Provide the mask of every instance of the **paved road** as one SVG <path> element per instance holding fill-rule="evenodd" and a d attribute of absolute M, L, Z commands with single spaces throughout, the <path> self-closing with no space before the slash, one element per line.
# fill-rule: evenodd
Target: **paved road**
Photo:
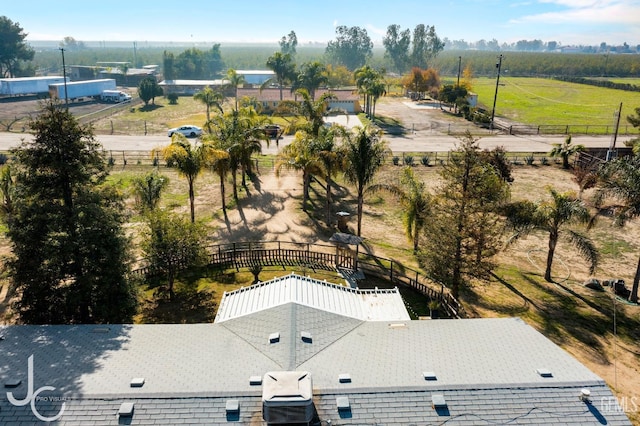
<path fill-rule="evenodd" d="M 386 135 L 385 137 L 393 153 L 406 152 L 445 152 L 454 148 L 460 140 L 455 137 L 429 130 L 424 130 L 400 136 Z M 553 143 L 560 143 L 564 142 L 564 136 L 523 136 L 495 135 L 481 138 L 478 143 L 482 149 L 492 149 L 497 146 L 503 146 L 507 151 L 528 153 L 533 152 L 547 152 L 551 150 Z M 97 135 L 97 139 L 107 150 L 126 151 L 150 151 L 155 148 L 166 146 L 171 141 L 165 134 L 159 135 L 133 136 L 111 135 Z M 573 136 L 573 142 L 588 147 L 609 147 L 612 140 L 612 136 Z M 0 151 L 8 150 L 19 145 L 22 139 L 30 138 L 30 134 L 0 132 Z M 357 116 L 353 115 L 345 116 L 329 116 L 328 121 L 335 122 L 348 127 L 353 127 L 361 124 Z M 274 140 L 268 146 L 263 146 L 263 154 L 276 154 L 278 149 L 292 142 L 293 136 L 287 136 L 276 145 Z M 623 146 L 624 141 L 634 137 L 628 136 L 618 136 L 616 143 L 617 148 Z"/>

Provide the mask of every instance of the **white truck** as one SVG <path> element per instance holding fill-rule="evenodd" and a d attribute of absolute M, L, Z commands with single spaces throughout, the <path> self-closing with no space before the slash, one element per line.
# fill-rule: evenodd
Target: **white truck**
<path fill-rule="evenodd" d="M 42 77 L 0 78 L 0 95 L 9 96 L 38 95 L 47 94 L 49 91 L 49 84 L 64 83 L 65 79 L 61 76 L 44 76 Z"/>
<path fill-rule="evenodd" d="M 131 96 L 124 92 L 117 90 L 105 90 L 101 93 L 100 98 L 103 102 L 116 103 L 126 102 L 131 100 Z"/>
<path fill-rule="evenodd" d="M 63 101 L 65 100 L 65 89 L 68 100 L 77 100 L 85 98 L 92 98 L 99 99 L 104 91 L 116 89 L 116 83 L 115 79 L 96 79 L 98 80 L 93 80 L 70 82 L 65 84 L 63 83 L 49 84 L 49 93 L 52 98 L 57 98 Z"/>

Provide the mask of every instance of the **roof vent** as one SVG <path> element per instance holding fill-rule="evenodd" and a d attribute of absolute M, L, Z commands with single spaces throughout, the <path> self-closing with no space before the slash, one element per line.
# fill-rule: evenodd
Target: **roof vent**
<path fill-rule="evenodd" d="M 312 380 L 309 372 L 301 371 L 274 371 L 265 374 L 263 380 L 263 392 L 262 396 L 263 414 L 263 418 L 267 423 L 272 424 L 308 423 L 312 421 L 315 410 L 312 398 Z"/>
<path fill-rule="evenodd" d="M 339 382 L 342 383 L 349 383 L 351 382 L 351 378 L 350 374 L 346 373 L 341 373 L 343 374 L 339 374 Z"/>
<path fill-rule="evenodd" d="M 312 337 L 311 333 L 303 331 L 301 333 L 301 338 L 303 342 L 308 343 L 312 343 Z"/>
<path fill-rule="evenodd" d="M 280 338 L 280 333 L 278 332 L 274 332 L 269 335 L 269 343 L 271 343 L 271 344 L 279 342 Z"/>
<path fill-rule="evenodd" d="M 444 395 L 440 394 L 433 394 L 432 397 L 432 406 L 437 409 L 440 408 L 446 408 L 447 406 L 446 399 L 445 401 Z"/>
<path fill-rule="evenodd" d="M 250 376 L 249 382 L 251 386 L 260 385 L 262 384 L 262 377 L 260 376 Z"/>
<path fill-rule="evenodd" d="M 591 403 L 591 398 L 590 400 L 591 394 L 590 390 L 586 388 L 582 388 L 581 391 L 579 399 L 583 402 L 587 403 L 587 404 Z"/>
<path fill-rule="evenodd" d="M 349 398 L 345 396 L 341 396 L 336 398 L 336 399 L 337 408 L 339 411 L 350 410 L 350 405 Z"/>
<path fill-rule="evenodd" d="M 15 378 L 5 379 L 4 386 L 6 388 L 15 388 L 19 386 L 21 384 L 21 380 Z"/>
<path fill-rule="evenodd" d="M 389 328 L 394 329 L 400 329 L 406 327 L 406 324 L 404 323 L 390 323 L 389 326 Z"/>
<path fill-rule="evenodd" d="M 422 373 L 425 380 L 430 381 L 436 381 L 437 379 L 435 372 L 430 371 L 426 371 Z"/>
<path fill-rule="evenodd" d="M 541 377 L 548 378 L 553 377 L 553 376 L 552 372 L 547 369 L 543 368 L 538 368 L 537 370 L 536 368 L 536 373 L 540 375 Z"/>
<path fill-rule="evenodd" d="M 133 416 L 134 408 L 134 403 L 130 402 L 125 402 L 121 404 L 119 409 L 118 414 L 121 417 L 131 417 Z"/>
<path fill-rule="evenodd" d="M 145 381 L 145 379 L 143 378 L 133 378 L 130 383 L 130 387 L 141 387 L 144 385 Z"/>
<path fill-rule="evenodd" d="M 227 414 L 240 412 L 239 411 L 239 400 L 235 399 L 230 399 L 226 401 L 225 409 Z"/>

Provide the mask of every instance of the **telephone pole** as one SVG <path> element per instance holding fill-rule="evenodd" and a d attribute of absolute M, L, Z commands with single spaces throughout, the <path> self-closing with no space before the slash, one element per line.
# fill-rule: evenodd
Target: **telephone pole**
<path fill-rule="evenodd" d="M 64 83 L 65 105 L 68 111 L 68 102 L 67 83 L 66 70 L 64 53 L 65 49 L 63 48 L 59 48 L 60 52 L 61 50 L 62 60 L 63 75 Z"/>
<path fill-rule="evenodd" d="M 503 60 L 503 56 L 501 53 L 498 58 L 498 62 L 496 64 L 497 71 L 497 75 L 495 91 L 492 111 L 490 125 L 490 129 L 493 130 L 494 125 L 495 111 L 498 92 L 499 83 L 501 68 L 502 58 Z"/>

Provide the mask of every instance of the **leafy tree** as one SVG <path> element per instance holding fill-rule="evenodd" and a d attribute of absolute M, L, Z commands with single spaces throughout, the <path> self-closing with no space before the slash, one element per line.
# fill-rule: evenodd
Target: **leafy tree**
<path fill-rule="evenodd" d="M 99 143 L 94 138 L 91 128 L 81 126 L 71 113 L 54 100 L 44 104 L 43 112 L 29 124 L 35 135 L 33 141 L 25 141 L 14 150 L 16 173 L 13 213 L 9 217 L 8 225 L 14 258 L 10 263 L 13 282 L 20 297 L 15 306 L 22 322 L 38 324 L 73 323 L 115 323 L 130 322 L 136 309 L 136 296 L 133 284 L 128 278 L 130 261 L 129 242 L 123 230 L 123 204 L 121 196 L 114 188 L 104 184 L 109 170 Z"/>
<path fill-rule="evenodd" d="M 190 205 L 190 213 L 191 223 L 195 222 L 195 202 L 194 183 L 199 174 L 217 158 L 227 154 L 215 149 L 209 144 L 202 143 L 193 146 L 187 138 L 181 134 L 175 133 L 172 137 L 172 141 L 170 145 L 162 148 L 160 152 L 165 161 L 174 164 L 178 172 L 187 179 Z"/>
<path fill-rule="evenodd" d="M 372 55 L 373 44 L 367 33 L 366 29 L 355 26 L 354 27 L 338 26 L 336 29 L 336 40 L 328 42 L 325 53 L 331 63 L 345 66 L 350 70 L 354 70 L 359 67 L 363 66 Z"/>
<path fill-rule="evenodd" d="M 296 80 L 292 90 L 302 89 L 306 89 L 313 101 L 315 98 L 315 91 L 322 86 L 328 84 L 328 79 L 326 67 L 321 63 L 315 60 L 314 62 L 306 63 L 301 66 Z"/>
<path fill-rule="evenodd" d="M 631 115 L 627 116 L 627 120 L 632 126 L 636 128 L 640 128 L 640 107 L 635 108 L 635 115 Z M 640 153 L 640 137 L 629 140 L 627 143 L 628 144 L 633 147 L 634 153 L 636 154 Z"/>
<path fill-rule="evenodd" d="M 572 145 L 572 138 L 569 134 L 565 139 L 563 144 L 554 143 L 552 149 L 549 154 L 552 157 L 561 157 L 562 161 L 562 166 L 565 170 L 570 168 L 569 162 L 569 158 L 577 152 L 584 151 L 585 147 L 581 144 L 577 145 Z"/>
<path fill-rule="evenodd" d="M 283 36 L 279 42 L 280 48 L 282 54 L 289 54 L 293 58 L 296 54 L 296 49 L 298 42 L 296 34 L 293 30 L 286 36 Z"/>
<path fill-rule="evenodd" d="M 413 34 L 413 40 L 411 57 L 412 65 L 424 69 L 428 68 L 429 62 L 437 56 L 444 48 L 444 44 L 436 34 L 434 26 L 425 26 L 424 24 L 420 24 L 415 27 Z"/>
<path fill-rule="evenodd" d="M 171 52 L 167 52 L 166 49 L 163 53 L 163 75 L 166 80 L 172 80 L 176 79 L 175 60 L 175 55 Z"/>
<path fill-rule="evenodd" d="M 401 32 L 400 25 L 393 24 L 388 26 L 386 35 L 382 41 L 385 48 L 385 57 L 389 58 L 392 62 L 394 71 L 400 74 L 404 73 L 406 71 L 409 61 L 409 48 L 411 44 L 411 32 L 409 28 Z"/>
<path fill-rule="evenodd" d="M 536 203 L 529 201 L 516 202 L 506 207 L 505 211 L 509 227 L 515 231 L 510 241 L 514 241 L 521 236 L 536 230 L 540 230 L 549 234 L 548 249 L 544 279 L 549 282 L 553 282 L 552 275 L 552 265 L 557 244 L 561 236 L 566 236 L 567 240 L 575 246 L 578 251 L 590 264 L 590 274 L 595 271 L 600 257 L 592 241 L 584 235 L 568 227 L 574 224 L 587 224 L 591 219 L 589 212 L 583 202 L 575 197 L 572 192 L 560 193 L 552 188 L 548 188 L 552 200 L 543 201 Z"/>
<path fill-rule="evenodd" d="M 487 163 L 494 167 L 500 178 L 506 182 L 510 183 L 514 181 L 512 174 L 512 168 L 511 161 L 507 157 L 507 152 L 503 146 L 498 146 L 491 150 L 486 150 L 482 151 L 482 156 Z"/>
<path fill-rule="evenodd" d="M 461 107 L 465 104 L 469 104 L 466 99 L 468 93 L 466 88 L 462 86 L 452 85 L 443 85 L 440 89 L 437 99 L 450 105 L 456 105 L 456 107 Z"/>
<path fill-rule="evenodd" d="M 17 22 L 13 22 L 5 16 L 0 16 L 0 77 L 4 78 L 11 77 L 17 77 L 21 75 L 21 70 L 20 63 L 24 61 L 30 61 L 34 58 L 35 52 L 25 41 L 27 35 Z"/>
<path fill-rule="evenodd" d="M 327 83 L 328 87 L 335 88 L 354 85 L 353 73 L 348 70 L 344 65 L 338 65 L 336 66 L 329 64 L 326 65 L 327 75 L 328 80 Z"/>
<path fill-rule="evenodd" d="M 447 285 L 451 290 L 454 297 L 458 298 L 461 288 L 472 278 L 484 279 L 495 266 L 491 260 L 501 245 L 499 238 L 503 226 L 498 210 L 509 197 L 508 185 L 488 163 L 476 144 L 476 140 L 468 132 L 457 148 L 451 152 L 449 160 L 440 173 L 443 184 L 435 191 L 430 218 L 425 225 L 425 240 L 419 256 L 421 262 L 433 278 Z"/>
<path fill-rule="evenodd" d="M 357 193 L 357 216 L 358 220 L 357 229 L 357 235 L 361 236 L 361 228 L 365 188 L 371 184 L 377 172 L 382 166 L 389 153 L 386 142 L 382 140 L 380 132 L 368 126 L 363 127 L 356 127 L 352 133 L 345 134 L 345 158 L 346 162 L 345 171 L 345 178 L 351 183 L 356 185 Z"/>
<path fill-rule="evenodd" d="M 220 44 L 214 44 L 211 49 L 207 51 L 203 51 L 196 48 L 191 48 L 186 50 L 181 53 L 174 59 L 173 63 L 174 79 L 212 79 L 218 77 L 224 66 L 221 55 L 220 48 Z"/>
<path fill-rule="evenodd" d="M 605 164 L 599 171 L 599 178 L 595 196 L 596 206 L 602 207 L 603 202 L 607 199 L 614 200 L 613 208 L 616 225 L 623 226 L 630 220 L 640 216 L 640 154 L 637 154 L 633 157 L 623 157 L 617 158 Z M 635 303 L 638 303 L 638 291 L 640 279 L 640 259 L 635 274 L 629 300 Z"/>
<path fill-rule="evenodd" d="M 60 44 L 60 47 L 70 51 L 76 51 L 86 49 L 86 44 L 85 46 L 84 42 L 75 40 L 75 38 L 70 36 L 66 36 Z"/>
<path fill-rule="evenodd" d="M 155 97 L 163 95 L 163 90 L 158 84 L 154 77 L 143 78 L 138 87 L 138 94 L 147 107 L 151 100 L 155 105 Z"/>
<path fill-rule="evenodd" d="M 406 90 L 416 93 L 420 99 L 422 98 L 427 94 L 436 98 L 440 87 L 440 78 L 436 70 L 431 68 L 424 70 L 417 67 L 413 67 L 409 74 L 405 75 L 402 80 L 402 83 Z"/>
<path fill-rule="evenodd" d="M 289 54 L 284 54 L 280 52 L 276 52 L 267 59 L 266 66 L 275 73 L 275 78 L 280 90 L 280 100 L 283 100 L 283 87 L 288 83 L 295 79 L 295 65 L 292 56 Z M 261 87 L 265 87 L 269 84 L 272 84 L 269 78 Z"/>
<path fill-rule="evenodd" d="M 209 126 L 210 119 L 210 111 L 211 107 L 216 108 L 221 114 L 223 111 L 222 105 L 224 101 L 224 96 L 221 92 L 213 90 L 210 86 L 206 86 L 203 90 L 193 95 L 194 99 L 202 103 L 206 106 L 206 116 L 207 126 Z"/>
<path fill-rule="evenodd" d="M 133 188 L 138 208 L 142 213 L 154 211 L 159 203 L 162 192 L 167 186 L 169 182 L 167 178 L 161 175 L 155 170 L 144 175 L 134 178 L 133 183 Z"/>
<path fill-rule="evenodd" d="M 142 249 L 152 271 L 166 274 L 167 278 L 169 296 L 172 301 L 174 297 L 174 283 L 177 272 L 181 269 L 200 266 L 206 264 L 207 254 L 205 249 L 206 241 L 206 232 L 202 225 L 187 221 L 175 215 L 162 211 L 157 211 L 149 215 L 148 230 L 142 241 Z"/>
<path fill-rule="evenodd" d="M 227 72 L 227 80 L 229 81 L 229 85 L 234 89 L 235 111 L 238 109 L 238 87 L 242 85 L 246 82 L 244 75 L 238 73 L 233 69 L 229 69 Z"/>
<path fill-rule="evenodd" d="M 411 166 L 406 166 L 403 171 L 400 181 L 400 185 L 390 184 L 381 184 L 370 187 L 370 190 L 385 190 L 390 192 L 399 198 L 402 208 L 402 212 L 405 230 L 409 239 L 413 244 L 414 254 L 417 254 L 419 247 L 419 236 L 422 232 L 426 224 L 427 220 L 431 215 L 431 197 L 425 188 L 425 184 L 416 177 Z"/>

